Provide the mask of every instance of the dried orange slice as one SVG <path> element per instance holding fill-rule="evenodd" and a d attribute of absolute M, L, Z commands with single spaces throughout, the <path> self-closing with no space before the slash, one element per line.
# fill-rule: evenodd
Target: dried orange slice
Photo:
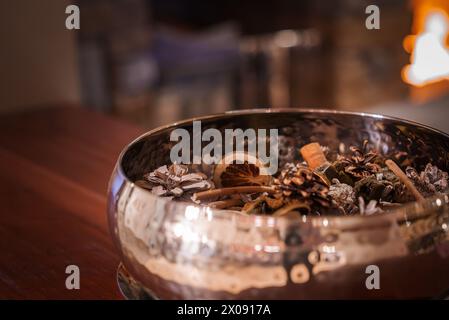
<path fill-rule="evenodd" d="M 235 152 L 237 153 L 230 154 L 224 157 L 215 167 L 213 181 L 217 187 L 253 186 L 258 186 L 269 185 L 271 181 L 271 176 L 269 175 L 267 170 L 260 160 L 253 156 L 243 152 Z"/>

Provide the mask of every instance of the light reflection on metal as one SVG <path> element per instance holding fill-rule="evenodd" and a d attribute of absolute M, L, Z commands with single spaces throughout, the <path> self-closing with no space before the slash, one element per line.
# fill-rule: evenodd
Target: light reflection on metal
<path fill-rule="evenodd" d="M 194 220 L 198 219 L 200 212 L 200 208 L 199 208 L 195 206 L 187 206 L 186 208 L 185 215 L 186 219 L 190 220 Z"/>

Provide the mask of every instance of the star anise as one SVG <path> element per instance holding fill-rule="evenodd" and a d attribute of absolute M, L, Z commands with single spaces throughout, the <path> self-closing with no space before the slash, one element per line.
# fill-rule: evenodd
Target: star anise
<path fill-rule="evenodd" d="M 281 172 L 279 176 L 273 181 L 275 187 L 281 191 L 286 204 L 294 200 L 300 200 L 310 208 L 309 213 L 315 213 L 320 214 L 322 211 L 333 207 L 332 199 L 329 194 L 329 189 L 322 177 L 317 174 L 308 167 L 300 163 L 295 164 L 287 164 Z"/>
<path fill-rule="evenodd" d="M 144 175 L 143 180 L 136 181 L 136 184 L 142 187 L 149 189 L 153 193 L 159 196 L 177 198 L 187 200 L 196 192 L 210 189 L 213 185 L 211 181 L 207 180 L 207 175 L 200 173 L 189 173 L 188 167 L 184 165 L 173 164 L 168 167 L 166 165 L 162 166 L 150 173 Z"/>
<path fill-rule="evenodd" d="M 361 149 L 357 147 L 353 146 L 350 147 L 351 155 L 338 155 L 337 159 L 334 163 L 335 168 L 339 171 L 343 171 L 356 181 L 366 177 L 368 177 L 381 171 L 381 167 L 380 164 L 382 160 L 379 154 L 375 150 L 368 151 L 368 142 L 369 141 L 365 140 Z"/>

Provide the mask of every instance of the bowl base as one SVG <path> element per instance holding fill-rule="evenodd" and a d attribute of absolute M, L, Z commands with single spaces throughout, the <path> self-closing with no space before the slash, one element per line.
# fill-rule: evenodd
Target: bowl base
<path fill-rule="evenodd" d="M 121 293 L 126 300 L 157 300 L 158 298 L 150 293 L 146 290 L 144 288 L 138 281 L 134 279 L 126 269 L 122 263 L 120 263 L 117 269 L 117 281 L 119 289 Z"/>
<path fill-rule="evenodd" d="M 117 281 L 119 289 L 121 293 L 126 300 L 160 300 L 155 295 L 149 292 L 136 280 L 130 274 L 122 263 L 120 263 L 117 269 Z M 429 300 L 449 300 L 449 290 L 442 294 L 432 298 Z"/>

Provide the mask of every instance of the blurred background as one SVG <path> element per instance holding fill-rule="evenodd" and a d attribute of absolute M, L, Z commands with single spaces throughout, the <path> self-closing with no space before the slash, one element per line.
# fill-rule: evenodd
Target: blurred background
<path fill-rule="evenodd" d="M 184 118 L 236 109 L 271 107 L 313 107 L 390 114 L 422 122 L 449 132 L 449 0 L 281 0 L 255 1 L 219 0 L 211 1 L 189 0 L 24 0 L 8 1 L 2 0 L 0 6 L 0 82 L 0 113 L 10 113 L 53 106 L 88 108 L 151 128 Z M 65 7 L 70 4 L 78 4 L 81 15 L 81 30 L 66 30 L 65 25 Z M 380 8 L 380 30 L 369 30 L 365 27 L 366 7 L 373 4 Z"/>

